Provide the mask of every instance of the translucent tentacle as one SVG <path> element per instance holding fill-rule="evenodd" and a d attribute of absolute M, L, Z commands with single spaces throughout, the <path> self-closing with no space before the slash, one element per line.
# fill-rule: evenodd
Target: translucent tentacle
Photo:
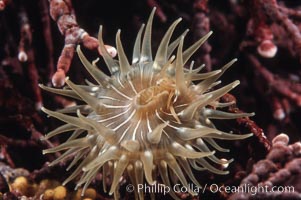
<path fill-rule="evenodd" d="M 163 159 L 159 164 L 159 171 L 160 175 L 162 178 L 163 182 L 166 187 L 172 188 L 172 186 L 169 179 L 168 175 L 167 164 Z M 171 189 L 169 194 L 176 200 L 182 200 L 178 197 L 177 197 L 173 190 L 172 191 Z"/>
<path fill-rule="evenodd" d="M 233 59 L 221 68 L 222 71 L 216 75 L 211 77 L 207 79 L 206 79 L 195 86 L 199 89 L 197 89 L 199 93 L 202 93 L 209 89 L 210 86 L 217 80 L 221 77 L 223 73 L 237 61 L 237 59 Z"/>
<path fill-rule="evenodd" d="M 152 57 L 151 40 L 151 33 L 152 25 L 154 14 L 156 10 L 154 7 L 147 22 L 145 31 L 142 43 L 141 53 L 140 62 L 150 62 L 152 61 Z"/>
<path fill-rule="evenodd" d="M 41 138 L 39 139 L 43 140 L 47 140 L 50 139 L 50 138 L 55 136 L 64 132 L 66 132 L 77 129 L 78 127 L 71 124 L 65 124 L 61 126 L 48 133 L 48 134 Z"/>
<path fill-rule="evenodd" d="M 188 49 L 184 51 L 183 56 L 183 63 L 185 64 L 198 48 L 209 38 L 212 33 L 212 31 L 211 31 L 208 33 L 196 42 L 190 47 Z"/>
<path fill-rule="evenodd" d="M 87 59 L 82 52 L 79 45 L 77 47 L 77 52 L 80 59 L 84 66 L 91 75 L 97 82 L 98 83 L 105 86 L 109 85 L 110 80 L 111 78 L 109 77 L 100 70 L 95 66 L 92 65 Z"/>
<path fill-rule="evenodd" d="M 180 42 L 177 52 L 176 63 L 175 62 L 176 68 L 175 76 L 176 88 L 176 92 L 181 95 L 185 95 L 186 92 L 187 94 L 187 88 L 184 76 L 184 72 L 183 67 L 184 67 L 182 55 L 182 51 L 184 38 L 182 36 Z"/>
<path fill-rule="evenodd" d="M 79 87 L 69 80 L 68 76 L 66 79 L 66 82 L 70 88 L 76 92 L 82 99 L 84 101 L 90 106 L 98 113 L 100 113 L 104 108 L 103 104 L 99 101 L 99 99 L 91 95 L 87 92 L 83 90 L 83 89 Z"/>
<path fill-rule="evenodd" d="M 155 182 L 152 177 L 153 161 L 153 155 L 151 151 L 146 151 L 140 156 L 141 158 L 141 162 L 142 160 L 145 175 L 147 182 L 151 185 L 155 184 Z"/>
<path fill-rule="evenodd" d="M 202 113 L 205 116 L 211 119 L 233 119 L 245 117 L 250 117 L 256 115 L 253 113 L 230 113 L 217 110 L 209 109 L 206 108 Z"/>
<path fill-rule="evenodd" d="M 114 176 L 113 181 L 111 185 L 111 188 L 109 194 L 113 194 L 113 193 L 115 190 L 119 181 L 119 180 L 121 177 L 129 162 L 129 160 L 127 156 L 126 155 L 122 155 L 118 161 L 116 165 L 116 167 L 114 171 Z"/>
<path fill-rule="evenodd" d="M 102 36 L 102 26 L 100 26 L 99 31 L 98 37 L 99 43 L 99 47 L 105 62 L 111 74 L 115 74 L 118 70 L 119 72 L 119 67 L 117 63 L 111 56 L 107 51 L 106 46 L 105 48 Z"/>
<path fill-rule="evenodd" d="M 169 28 L 162 39 L 157 51 L 154 61 L 154 65 L 158 65 L 161 66 L 166 63 L 168 59 L 167 52 L 168 48 L 168 44 L 172 35 L 173 32 L 178 23 L 183 19 L 181 18 L 180 18 L 174 22 Z"/>
<path fill-rule="evenodd" d="M 41 110 L 49 115 L 54 117 L 58 119 L 60 119 L 60 120 L 73 125 L 77 127 L 82 128 L 88 130 L 92 128 L 86 124 L 81 122 L 79 118 L 71 116 L 56 112 L 52 111 L 49 110 L 43 107 L 42 106 Z"/>
<path fill-rule="evenodd" d="M 119 29 L 116 35 L 116 40 L 118 56 L 119 62 L 120 72 L 122 76 L 124 76 L 130 71 L 131 67 L 125 54 L 120 38 L 120 31 L 121 33 L 120 29 Z"/>
<path fill-rule="evenodd" d="M 57 94 L 69 97 L 76 99 L 81 100 L 80 96 L 77 95 L 77 93 L 71 90 L 67 89 L 60 89 L 52 88 L 45 86 L 41 84 L 39 84 L 39 87 L 43 89 L 44 90 Z"/>
<path fill-rule="evenodd" d="M 167 53 L 167 58 L 169 58 L 172 54 L 172 53 L 176 48 L 179 44 L 182 37 L 185 37 L 189 30 L 190 29 L 186 29 L 179 37 L 168 46 Z"/>
<path fill-rule="evenodd" d="M 214 154 L 216 152 L 198 152 L 191 150 L 189 150 L 184 147 L 178 143 L 177 142 L 173 142 L 170 147 L 170 151 L 173 155 L 185 158 L 195 159 L 194 158 L 206 157 Z"/>
<path fill-rule="evenodd" d="M 140 29 L 139 30 L 139 31 L 136 38 L 133 51 L 132 64 L 134 64 L 138 62 L 140 58 L 141 54 L 141 38 L 142 34 L 145 24 L 142 24 Z"/>

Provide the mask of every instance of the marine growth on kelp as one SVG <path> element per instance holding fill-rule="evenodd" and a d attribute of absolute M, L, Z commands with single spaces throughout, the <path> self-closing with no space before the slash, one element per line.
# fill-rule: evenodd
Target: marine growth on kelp
<path fill-rule="evenodd" d="M 211 31 L 187 49 L 183 51 L 183 43 L 187 30 L 175 40 L 170 42 L 171 37 L 175 28 L 181 19 L 176 20 L 169 28 L 162 39 L 155 56 L 152 56 L 151 43 L 151 29 L 155 9 L 153 9 L 145 28 L 143 36 L 144 25 L 140 28 L 134 45 L 133 54 L 131 63 L 126 56 L 120 38 L 120 29 L 116 35 L 116 43 L 118 55 L 118 60 L 113 59 L 106 50 L 102 37 L 102 26 L 99 31 L 99 46 L 111 75 L 109 76 L 104 73 L 96 66 L 96 62 L 89 62 L 78 46 L 77 51 L 81 62 L 97 83 L 85 85 L 77 85 L 67 78 L 66 82 L 68 86 L 62 89 L 55 89 L 41 85 L 42 89 L 82 101 L 82 104 L 56 111 L 51 111 L 43 108 L 44 112 L 66 123 L 47 134 L 44 139 L 48 139 L 57 135 L 73 132 L 67 141 L 55 147 L 43 151 L 44 154 L 61 151 L 65 152 L 49 165 L 54 165 L 66 159 L 73 158 L 67 170 L 72 169 L 72 173 L 63 184 L 73 181 L 77 182 L 76 188 L 81 187 L 85 190 L 98 173 L 102 173 L 104 190 L 114 195 L 114 199 L 119 199 L 119 182 L 122 176 L 135 186 L 135 195 L 137 199 L 144 199 L 144 194 L 137 191 L 137 185 L 146 183 L 152 185 L 159 181 L 166 186 L 171 187 L 178 182 L 187 187 L 190 181 L 201 188 L 191 169 L 200 170 L 207 170 L 217 174 L 225 174 L 229 172 L 215 168 L 216 164 L 226 165 L 233 160 L 218 159 L 215 155 L 216 151 L 229 152 L 217 144 L 216 140 L 234 140 L 248 138 L 253 134 L 242 135 L 224 132 L 216 128 L 211 119 L 225 120 L 252 116 L 254 113 L 232 113 L 224 112 L 218 109 L 231 105 L 231 103 L 220 103 L 219 99 L 239 84 L 238 80 L 217 89 L 213 88 L 220 83 L 219 78 L 237 59 L 232 60 L 220 69 L 206 73 L 199 73 L 203 67 L 194 68 L 191 64 L 189 69 L 184 67 L 193 54 L 207 39 L 211 35 Z M 111 185 L 108 191 L 106 187 L 106 178 L 111 179 Z M 170 191 L 171 197 L 178 199 L 174 192 Z M 192 195 L 196 195 L 193 191 L 189 191 Z M 200 82 L 196 85 L 194 81 Z"/>

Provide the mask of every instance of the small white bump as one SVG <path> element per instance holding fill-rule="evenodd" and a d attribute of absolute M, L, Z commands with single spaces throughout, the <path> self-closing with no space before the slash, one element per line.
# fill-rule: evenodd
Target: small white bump
<path fill-rule="evenodd" d="M 18 55 L 18 60 L 21 62 L 26 62 L 28 60 L 28 56 L 27 55 L 24 51 L 20 51 Z"/>
<path fill-rule="evenodd" d="M 225 163 L 221 164 L 222 168 L 224 169 L 228 168 L 229 164 L 228 160 L 224 158 L 219 159 L 223 162 Z"/>

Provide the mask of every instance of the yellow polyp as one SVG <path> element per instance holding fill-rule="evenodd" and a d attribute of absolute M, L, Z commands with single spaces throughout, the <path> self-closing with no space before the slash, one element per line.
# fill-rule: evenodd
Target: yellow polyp
<path fill-rule="evenodd" d="M 23 195 L 26 195 L 28 191 L 29 186 L 30 186 L 26 177 L 22 176 L 18 176 L 10 186 L 12 190 Z"/>
<path fill-rule="evenodd" d="M 48 189 L 44 192 L 43 199 L 44 200 L 53 200 L 54 192 L 52 189 Z"/>
<path fill-rule="evenodd" d="M 65 187 L 63 186 L 59 186 L 57 187 L 53 190 L 54 192 L 53 196 L 53 200 L 63 200 L 65 199 L 67 195 L 67 191 Z"/>

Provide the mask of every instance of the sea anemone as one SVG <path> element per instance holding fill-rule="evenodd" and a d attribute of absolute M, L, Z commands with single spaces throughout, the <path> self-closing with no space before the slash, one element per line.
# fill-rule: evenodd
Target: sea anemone
<path fill-rule="evenodd" d="M 104 60 L 112 76 L 107 75 L 96 67 L 97 60 L 91 63 L 86 58 L 78 46 L 77 52 L 82 63 L 98 84 L 89 82 L 85 85 L 76 85 L 67 78 L 66 82 L 68 86 L 62 89 L 55 89 L 40 85 L 45 90 L 77 99 L 84 102 L 84 104 L 66 108 L 55 112 L 42 108 L 44 112 L 67 123 L 45 135 L 45 140 L 57 135 L 73 131 L 68 140 L 60 145 L 43 151 L 44 154 L 65 151 L 62 155 L 52 162 L 50 166 L 72 157 L 74 158 L 67 169 L 75 168 L 72 174 L 65 180 L 64 185 L 79 176 L 76 188 L 83 186 L 83 193 L 98 173 L 102 172 L 104 190 L 106 191 L 106 178 L 111 179 L 111 186 L 109 194 L 113 194 L 118 199 L 119 184 L 121 177 L 128 177 L 134 186 L 144 183 L 144 177 L 148 184 L 153 185 L 158 178 L 166 186 L 170 187 L 179 181 L 182 185 L 188 187 L 187 176 L 194 184 L 201 187 L 193 174 L 192 169 L 199 170 L 208 170 L 217 174 L 228 174 L 217 165 L 226 165 L 233 160 L 220 159 L 215 156 L 215 151 L 229 152 L 217 144 L 215 140 L 234 140 L 248 138 L 253 134 L 236 134 L 224 132 L 216 128 L 211 119 L 232 119 L 250 116 L 254 113 L 230 113 L 219 110 L 232 104 L 219 102 L 219 98 L 238 85 L 238 80 L 218 89 L 213 88 L 220 83 L 219 78 L 237 59 L 232 60 L 220 69 L 206 73 L 199 73 L 203 66 L 194 69 L 192 64 L 188 70 L 184 66 L 196 50 L 205 42 L 212 32 L 207 34 L 183 52 L 183 42 L 186 31 L 170 44 L 170 40 L 175 27 L 182 19 L 176 20 L 169 28 L 163 38 L 153 60 L 151 46 L 151 29 L 155 9 L 153 9 L 146 26 L 141 45 L 141 40 L 144 24 L 139 30 L 134 46 L 132 64 L 130 64 L 125 54 L 120 38 L 120 29 L 117 33 L 116 41 L 118 60 L 113 59 L 106 50 L 102 37 L 102 29 L 100 25 L 99 36 L 99 47 L 103 55 Z M 136 198 L 143 199 L 145 195 L 136 188 L 135 192 Z M 170 191 L 171 197 L 178 199 L 174 192 Z M 177 47 L 176 56 L 171 55 Z M 188 190 L 191 194 L 195 195 L 194 191 Z M 197 85 L 194 81 L 198 81 Z"/>

